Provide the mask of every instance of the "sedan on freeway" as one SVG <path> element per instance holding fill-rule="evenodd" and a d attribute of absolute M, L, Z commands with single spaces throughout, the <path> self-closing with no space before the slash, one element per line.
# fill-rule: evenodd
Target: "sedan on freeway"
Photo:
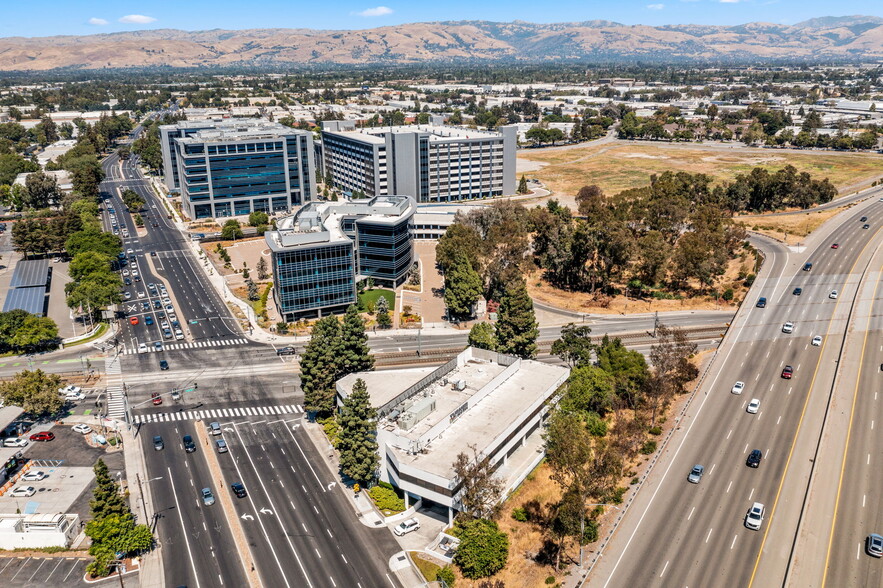
<path fill-rule="evenodd" d="M 760 399 L 752 399 L 747 407 L 747 412 L 752 414 L 756 414 L 759 409 Z"/>
<path fill-rule="evenodd" d="M 868 555 L 879 558 L 883 556 L 883 536 L 872 532 L 866 539 L 866 550 Z"/>
<path fill-rule="evenodd" d="M 731 393 L 736 394 L 742 394 L 745 384 L 741 381 L 737 381 L 734 385 L 731 390 Z"/>
<path fill-rule="evenodd" d="M 696 484 L 700 482 L 701 478 L 704 473 L 704 466 L 697 464 L 692 469 L 688 477 L 688 482 Z"/>
<path fill-rule="evenodd" d="M 763 504 L 755 502 L 746 515 L 745 524 L 746 527 L 753 530 L 759 530 L 763 522 L 765 510 L 765 508 Z"/>
<path fill-rule="evenodd" d="M 814 346 L 821 346 L 822 341 L 822 337 L 820 336 L 814 336 L 811 343 Z"/>
<path fill-rule="evenodd" d="M 794 371 L 793 367 L 789 365 L 786 365 L 783 369 L 781 376 L 782 378 L 787 379 L 791 379 L 793 375 L 793 371 Z"/>

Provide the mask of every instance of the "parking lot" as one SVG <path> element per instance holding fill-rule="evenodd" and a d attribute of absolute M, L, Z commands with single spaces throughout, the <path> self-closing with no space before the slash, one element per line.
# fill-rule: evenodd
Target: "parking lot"
<path fill-rule="evenodd" d="M 68 587 L 111 586 L 119 582 L 117 577 L 109 578 L 101 582 L 89 584 L 83 581 L 86 566 L 89 561 L 88 557 L 54 557 L 44 556 L 32 557 L 22 556 L 20 557 L 0 557 L 0 575 L 3 579 L 3 585 L 7 587 L 29 587 L 43 585 L 58 585 Z M 137 582 L 137 575 L 125 578 L 125 584 L 135 586 Z"/>
<path fill-rule="evenodd" d="M 13 497 L 8 493 L 0 498 L 0 512 L 16 512 L 16 508 L 22 512 L 51 513 L 62 512 L 76 514 L 83 520 L 89 516 L 94 480 L 92 468 L 98 458 L 102 458 L 108 466 L 111 476 L 116 480 L 124 467 L 123 451 L 108 453 L 103 448 L 90 446 L 82 434 L 74 432 L 69 425 L 53 425 L 50 429 L 55 435 L 55 439 L 48 442 L 31 442 L 23 451 L 23 456 L 34 463 L 31 470 L 35 469 L 45 472 L 48 476 L 41 481 L 19 481 L 13 488 L 20 486 L 33 486 L 38 492 L 30 497 Z M 31 430 L 45 430 L 47 427 L 35 427 Z"/>

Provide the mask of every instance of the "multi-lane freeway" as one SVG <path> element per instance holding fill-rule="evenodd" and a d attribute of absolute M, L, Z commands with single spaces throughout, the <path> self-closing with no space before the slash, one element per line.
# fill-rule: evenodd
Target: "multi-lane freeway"
<path fill-rule="evenodd" d="M 752 294 L 733 322 L 732 330 L 681 427 L 683 433 L 675 438 L 632 506 L 629 513 L 589 576 L 590 586 L 651 586 L 782 585 L 790 562 L 838 360 L 859 283 L 883 234 L 883 203 L 874 199 L 838 217 L 814 235 L 805 251 L 799 254 L 769 243 L 763 246 L 768 257 Z M 750 530 L 744 525 L 748 509 L 757 501 L 766 509 L 760 530 Z M 698 485 L 689 483 L 686 476 L 697 463 L 706 469 Z M 763 452 L 759 468 L 748 467 L 746 459 L 754 448 Z M 849 530 L 849 547 L 855 559 L 856 538 L 862 531 Z M 751 399 L 759 399 L 759 409 L 754 415 L 746 410 Z M 737 380 L 745 384 L 740 395 L 731 392 Z M 785 366 L 792 366 L 793 377 L 782 377 Z M 761 295 L 768 300 L 764 308 L 754 304 Z M 822 338 L 818 346 L 811 342 L 816 335 Z M 872 362 L 879 369 L 879 351 Z M 871 368 L 866 367 L 862 377 L 870 377 Z M 793 332 L 784 327 L 787 322 L 793 323 Z"/>

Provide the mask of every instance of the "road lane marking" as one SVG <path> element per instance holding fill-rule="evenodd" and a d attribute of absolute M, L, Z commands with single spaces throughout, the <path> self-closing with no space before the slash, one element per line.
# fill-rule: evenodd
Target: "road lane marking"
<path fill-rule="evenodd" d="M 713 530 L 714 529 L 710 528 L 707 536 L 705 542 L 707 544 L 709 540 Z"/>
<path fill-rule="evenodd" d="M 660 572 L 660 577 L 661 579 L 664 575 L 667 569 L 670 560 L 667 560 L 661 573 Z"/>
<path fill-rule="evenodd" d="M 874 424 L 875 422 L 873 419 L 871 422 L 871 430 L 875 429 L 874 428 Z"/>
<path fill-rule="evenodd" d="M 709 474 L 710 476 L 713 472 L 716 466 L 716 464 L 713 464 L 711 470 L 710 469 Z"/>
<path fill-rule="evenodd" d="M 318 549 L 314 547 L 314 550 L 320 560 L 322 558 L 321 554 Z"/>
<path fill-rule="evenodd" d="M 856 557 L 857 561 L 860 557 L 861 548 L 861 544 L 860 542 L 857 546 L 857 550 Z"/>
<path fill-rule="evenodd" d="M 694 506 L 691 510 L 687 520 L 689 521 L 691 518 L 694 512 L 696 507 Z"/>
<path fill-rule="evenodd" d="M 780 416 L 782 415 L 780 415 L 777 420 L 777 423 L 775 424 L 779 425 L 782 417 Z"/>
<path fill-rule="evenodd" d="M 750 446 L 746 443 L 745 447 L 743 451 L 743 453 L 747 452 L 748 446 Z"/>
<path fill-rule="evenodd" d="M 348 565 L 348 562 L 343 553 L 340 553 L 341 558 L 343 559 L 344 563 Z"/>
<path fill-rule="evenodd" d="M 752 499 L 753 495 L 753 494 L 755 490 L 753 487 L 749 495 L 749 502 Z"/>
<path fill-rule="evenodd" d="M 726 438 L 728 440 L 729 440 L 731 435 L 732 435 L 733 430 L 731 429 L 728 434 Z"/>
<path fill-rule="evenodd" d="M 867 465 L 870 465 L 871 455 L 872 454 L 868 453 L 867 458 Z"/>
<path fill-rule="evenodd" d="M 731 480 L 728 485 L 726 492 L 727 493 L 729 493 L 730 490 L 732 485 L 732 480 Z"/>
<path fill-rule="evenodd" d="M 732 541 L 730 549 L 732 550 L 734 548 L 736 541 L 738 537 L 738 533 L 737 535 L 734 535 L 733 541 Z"/>
<path fill-rule="evenodd" d="M 863 495 L 862 506 L 864 508 L 866 504 L 866 495 L 867 494 Z"/>
<path fill-rule="evenodd" d="M 789 395 L 791 394 L 793 387 L 789 387 L 788 394 Z"/>
<path fill-rule="evenodd" d="M 167 467 L 167 473 L 176 506 L 176 512 L 177 512 L 184 536 L 188 554 L 197 588 L 201 587 L 200 586 L 199 576 L 196 570 L 192 552 L 189 540 L 187 537 L 188 534 L 187 529 L 184 523 L 180 505 L 174 483 L 170 483 L 173 479 L 170 467 Z"/>
<path fill-rule="evenodd" d="M 762 415 L 762 411 L 757 414 L 757 420 L 761 420 L 760 419 Z"/>

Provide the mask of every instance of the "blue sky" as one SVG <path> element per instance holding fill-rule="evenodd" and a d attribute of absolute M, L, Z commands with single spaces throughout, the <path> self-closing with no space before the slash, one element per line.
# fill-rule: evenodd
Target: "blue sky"
<path fill-rule="evenodd" d="M 386 0 L 316 2 L 303 0 L 155 0 L 126 7 L 124 2 L 109 2 L 105 0 L 40 0 L 36 3 L 20 2 L 5 2 L 3 18 L 0 22 L 0 36 L 40 36 L 66 34 L 84 34 L 158 28 L 174 28 L 187 30 L 265 28 L 269 27 L 335 29 L 356 29 L 435 20 L 473 20 L 556 22 L 604 19 L 629 24 L 716 24 L 731 25 L 754 21 L 762 21 L 791 24 L 812 17 L 857 14 L 883 16 L 883 0 L 689 0 L 562 0 L 547 2 L 532 0 L 449 0 L 437 2 Z"/>

